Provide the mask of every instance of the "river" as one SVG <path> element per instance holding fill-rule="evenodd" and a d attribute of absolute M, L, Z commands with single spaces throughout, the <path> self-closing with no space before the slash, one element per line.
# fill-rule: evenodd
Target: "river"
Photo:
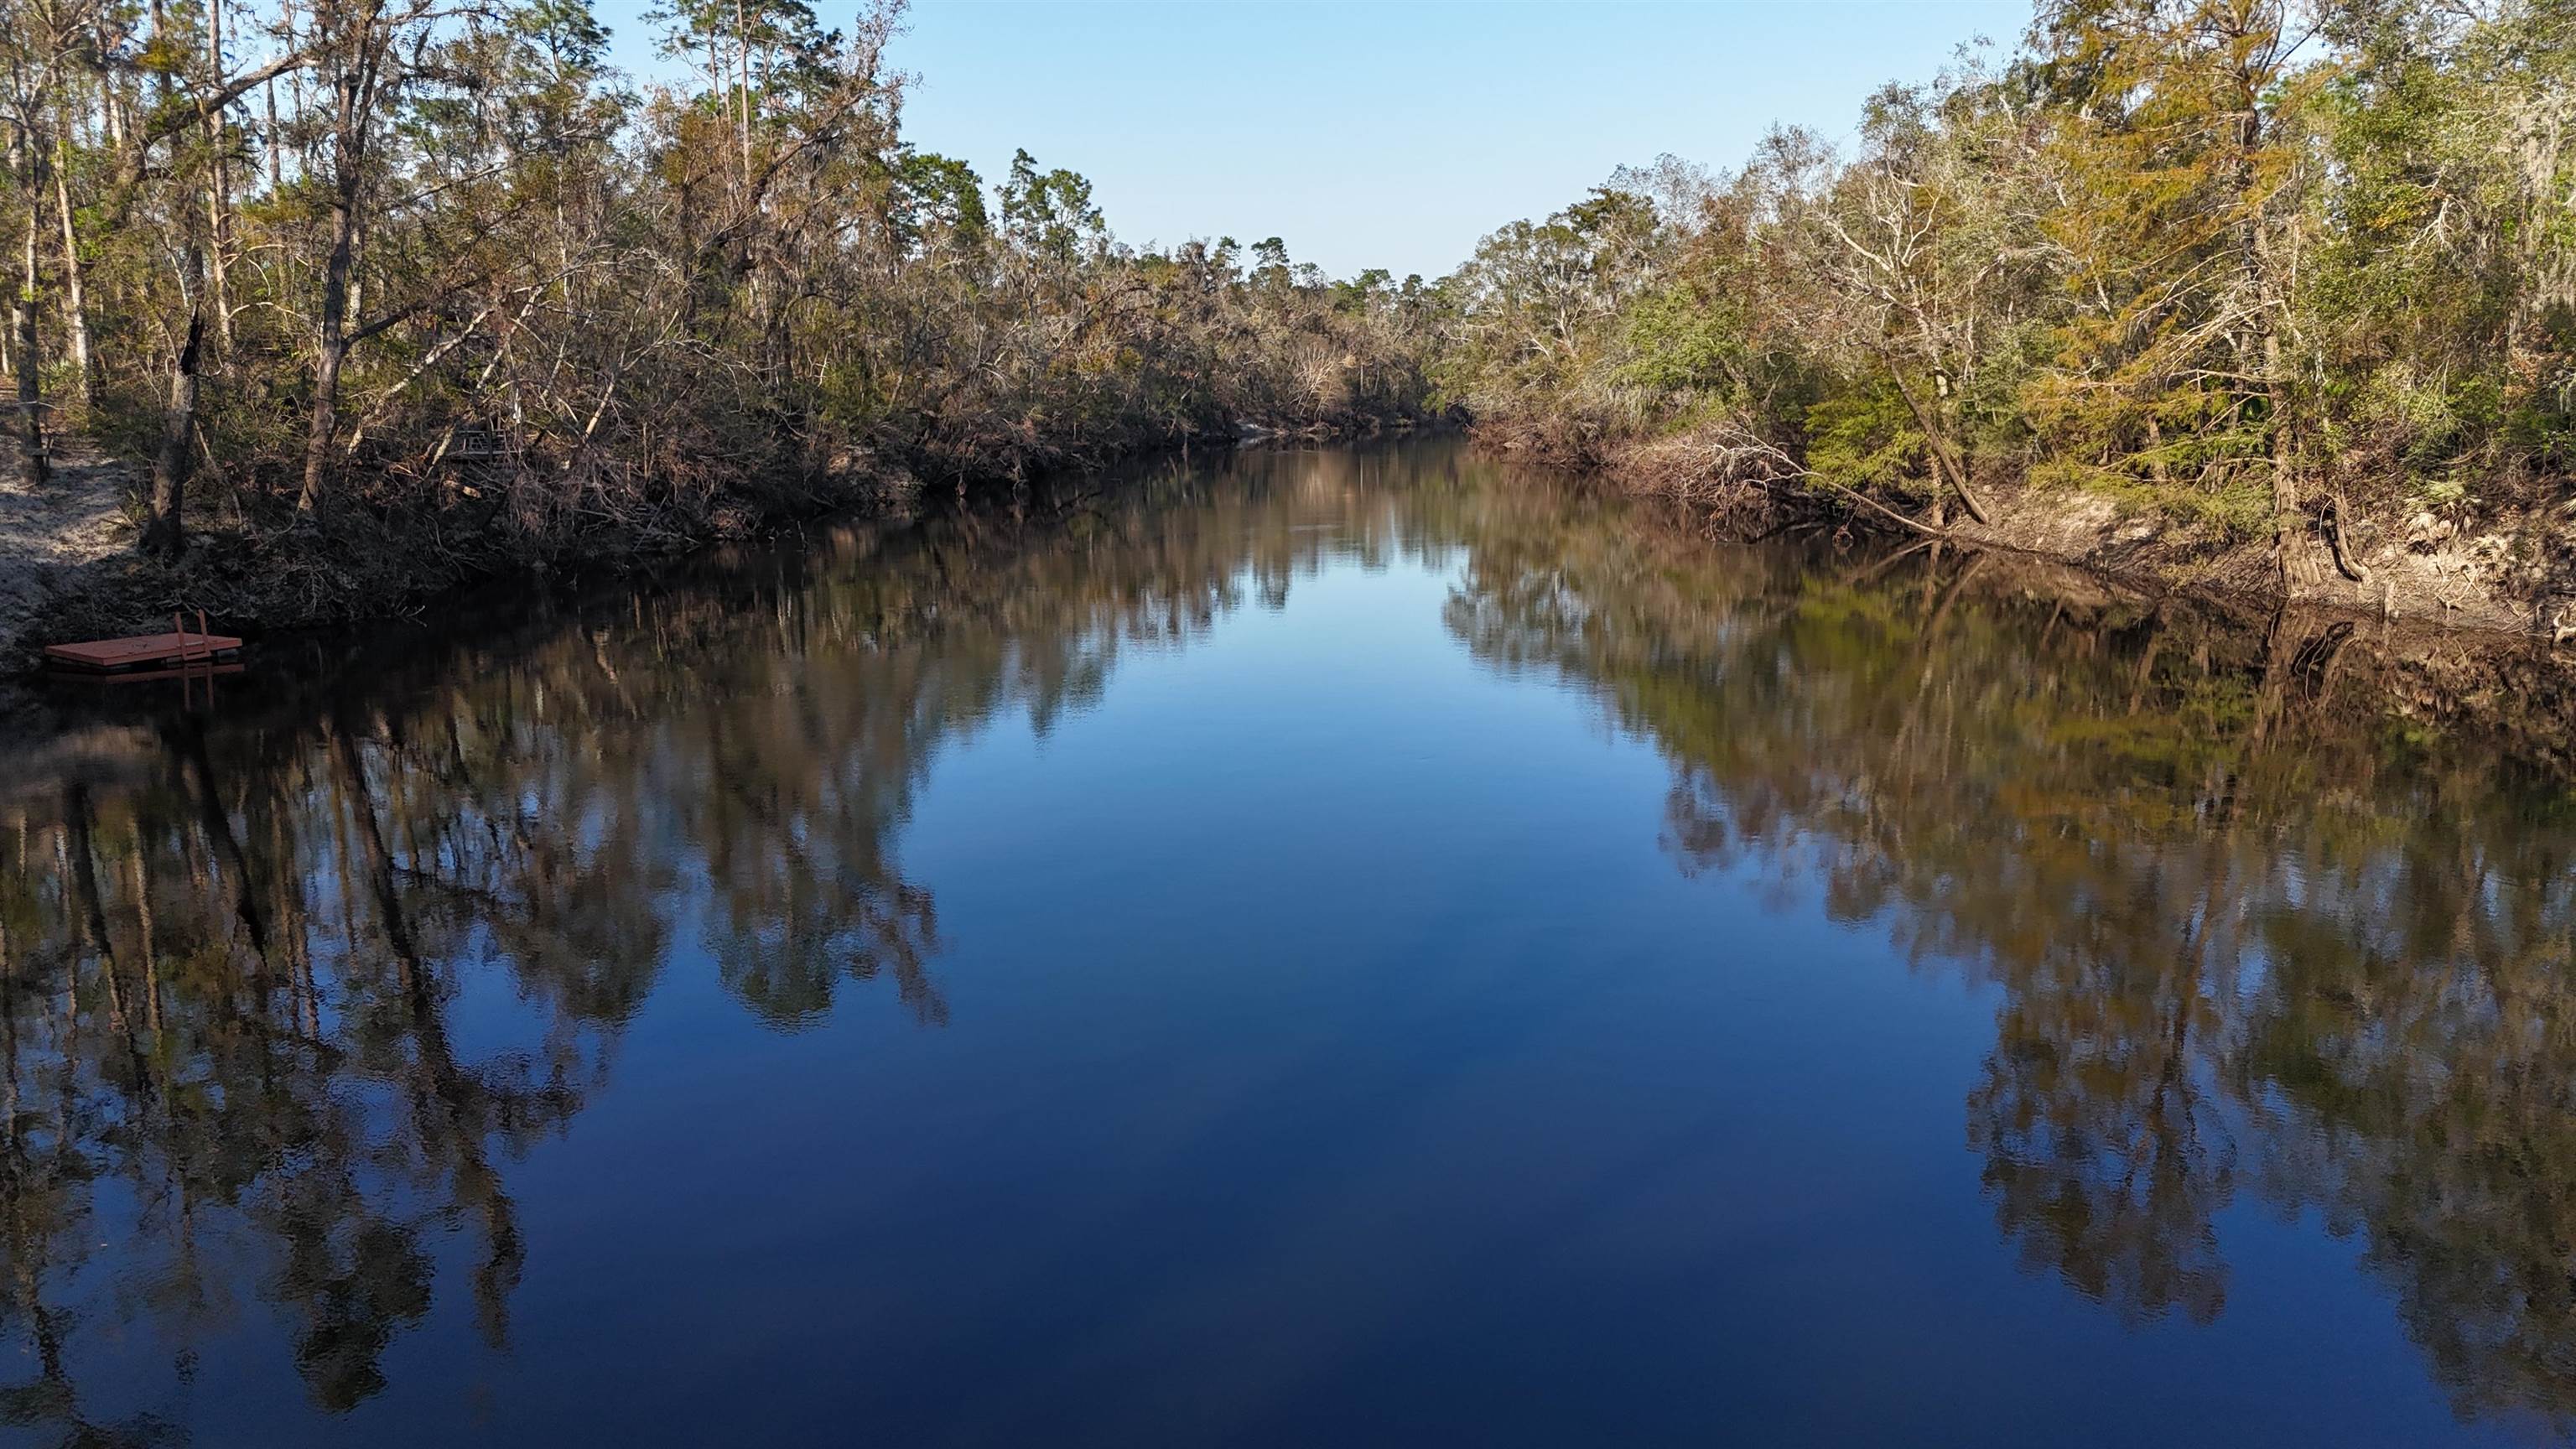
<path fill-rule="evenodd" d="M 2466 1444 L 2554 1441 L 2576 1424 L 2576 798 L 2521 752 L 2403 713 L 2361 633 L 2030 580 L 2012 561 L 1809 537 L 1744 546 L 1435 441 L 1158 466 L 997 511 L 828 530 L 654 580 L 508 598 L 403 632 L 275 645 L 206 712 L 126 693 L 0 779 L 0 1047 L 6 1054 L 0 1442 L 239 1444 L 1177 1443 Z"/>

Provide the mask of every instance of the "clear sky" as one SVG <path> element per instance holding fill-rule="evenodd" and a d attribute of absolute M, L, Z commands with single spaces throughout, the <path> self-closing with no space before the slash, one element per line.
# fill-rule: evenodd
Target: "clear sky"
<path fill-rule="evenodd" d="M 2028 20 L 2029 0 L 1718 0 L 1664 4 L 1385 0 L 1380 3 L 1150 3 L 1138 0 L 917 0 L 891 59 L 917 77 L 905 129 L 916 146 L 966 159 L 989 181 L 1002 174 L 1015 147 L 1087 175 L 1115 233 L 1140 245 L 1230 234 L 1247 243 L 1279 234 L 1294 257 L 1343 276 L 1372 265 L 1434 277 L 1451 269 L 1496 225 L 1562 208 L 1623 162 L 1645 163 L 1664 151 L 1720 167 L 1736 164 L 1773 122 L 1803 123 L 1843 137 L 1867 94 L 1888 79 L 1928 79 L 1974 34 L 2011 44 Z M 642 74 L 654 67 L 639 0 L 598 0 L 621 64 Z M 852 0 L 816 0 L 825 23 L 844 23 Z"/>

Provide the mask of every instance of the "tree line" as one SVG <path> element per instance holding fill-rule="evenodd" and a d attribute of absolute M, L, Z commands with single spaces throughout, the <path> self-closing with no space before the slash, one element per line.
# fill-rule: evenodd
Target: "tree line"
<path fill-rule="evenodd" d="M 1792 484 L 1912 528 L 1992 520 L 2000 490 L 2109 501 L 2219 549 L 2261 544 L 2281 587 L 2368 574 L 2370 556 L 2432 516 L 2443 531 L 2537 519 L 2576 458 L 2576 13 L 2572 0 L 2043 0 L 2016 47 L 1968 46 L 1941 77 L 1874 95 L 1847 143 L 1781 128 L 1738 168 L 1632 167 L 1557 214 L 1500 228 L 1450 277 L 1328 279 L 1275 239 L 1137 248 L 1114 237 L 1084 177 L 1020 154 L 997 179 L 903 139 L 905 77 L 887 67 L 897 0 L 831 29 L 801 0 L 672 0 L 651 14 L 668 78 L 643 84 L 607 65 L 605 30 L 579 0 L 0 0 L 0 215 L 17 283 L 0 362 L 14 382 L 21 469 L 40 480 L 68 434 L 137 460 L 146 550 L 167 559 L 211 529 L 240 574 L 323 555 L 474 567 L 598 539 L 647 548 L 741 530 L 785 508 L 918 484 L 960 488 L 1256 427 L 1351 434 L 1462 409 L 1499 442 L 1692 490 Z"/>
<path fill-rule="evenodd" d="M 610 531 L 644 543 L 722 533 L 797 499 L 836 499 L 857 484 L 968 485 L 1254 425 L 1283 430 L 1359 431 L 1418 418 L 1428 392 L 1417 344 L 1429 289 L 1376 272 L 1334 283 L 1273 240 L 1136 249 L 1113 237 L 1083 177 L 1020 154 L 996 181 L 902 138 L 905 78 L 886 66 L 899 0 L 831 29 L 801 0 L 671 0 L 649 16 L 672 80 L 640 85 L 607 66 L 605 30 L 581 0 L 7 0 L 0 32 L 0 118 L 13 301 L 0 363 L 15 381 L 19 465 L 39 487 L 69 436 L 149 463 L 147 550 L 174 558 L 196 531 L 342 536 L 353 519 L 432 552 L 542 551 Z"/>
<path fill-rule="evenodd" d="M 1676 161 L 1624 172 L 1562 212 L 1495 231 L 1446 286 L 1439 380 L 1501 440 L 1551 457 L 1626 465 L 1683 489 L 1791 483 L 1924 526 L 1991 517 L 1994 489 L 2026 485 L 2158 516 L 2218 545 L 2264 545 L 2282 586 L 2367 575 L 2366 552 L 2427 512 L 2466 525 L 2538 507 L 2576 463 L 2576 13 L 2567 0 L 2043 0 L 2018 47 L 1970 46 L 1932 83 L 1889 86 L 1870 99 L 1847 145 L 1803 129 L 1777 129 L 1739 169 L 1716 175 Z"/>

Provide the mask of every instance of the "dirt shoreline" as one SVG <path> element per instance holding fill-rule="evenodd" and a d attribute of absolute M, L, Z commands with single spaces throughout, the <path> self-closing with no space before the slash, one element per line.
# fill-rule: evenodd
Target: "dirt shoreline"
<path fill-rule="evenodd" d="M 1811 520 L 1890 538 L 1936 537 L 1947 543 L 2029 556 L 2157 594 L 2183 594 L 2263 609 L 2291 606 L 2361 619 L 2400 620 L 2485 634 L 2560 640 L 2576 635 L 2576 522 L 2565 509 L 2539 509 L 2464 521 L 2423 513 L 2403 521 L 2356 520 L 2344 541 L 2367 578 L 2355 582 L 2327 563 L 2316 586 L 2285 596 L 2268 542 L 2231 538 L 2215 527 L 2124 508 L 2109 496 L 2012 480 L 1983 483 L 1988 523 L 1960 515 L 1934 530 L 1801 481 L 1733 483 L 1711 481 L 1705 444 L 1686 436 L 1614 448 L 1584 468 L 1614 487 L 1689 504 L 1719 524 L 1757 531 Z M 2321 537 L 2315 545 L 2320 564 L 2330 556 Z"/>
<path fill-rule="evenodd" d="M 2177 617 L 2219 615 L 2258 638 L 2291 699 L 2371 699 L 2374 710 L 2407 728 L 2476 733 L 2495 742 L 2499 759 L 2531 765 L 2559 781 L 2576 782 L 2576 657 L 2529 630 L 2510 607 L 2383 611 L 2351 596 L 2295 600 L 2227 584 L 2225 575 L 2158 535 L 2116 526 L 2085 536 L 2062 508 L 2045 513 L 2062 531 L 2053 535 L 2013 526 L 2043 513 L 2000 489 L 1992 526 L 1968 525 L 1927 538 L 1811 490 L 1712 499 L 1604 468 L 1587 471 L 1596 484 L 1658 503 L 1635 526 L 1673 532 L 1677 546 L 1798 528 L 1851 533 L 1861 568 L 1883 567 L 1922 552 L 1974 595 L 2014 597 L 2073 619 L 2113 617 L 2152 636 Z M 724 549 L 761 545 L 826 519 L 862 524 L 899 519 L 910 501 L 884 491 L 864 495 L 853 482 L 831 507 L 773 516 L 759 530 L 683 550 L 598 554 L 577 568 L 493 568 L 437 589 L 326 618 L 254 613 L 239 606 L 295 601 L 292 572 L 311 563 L 286 551 L 312 549 L 318 539 L 261 538 L 261 556 L 221 557 L 211 547 L 195 568 L 166 569 L 139 558 L 119 532 L 114 556 L 75 568 L 34 617 L 39 628 L 101 630 L 121 615 L 140 626 L 165 618 L 173 590 L 207 600 L 210 615 L 254 637 L 311 639 L 304 659 L 277 656 L 287 674 L 330 668 L 323 656 L 371 657 L 423 634 L 343 634 L 342 629 L 395 630 L 405 620 L 499 607 L 515 576 L 553 593 L 715 560 Z M 132 700 L 0 673 L 0 739 L 6 752 L 71 750 L 76 774 L 137 728 Z M 2259 550 L 2239 550 L 2218 562 L 2269 574 Z M 2181 582 L 2169 570 L 2177 557 L 2201 572 Z M 242 578 L 257 586 L 226 594 Z"/>
<path fill-rule="evenodd" d="M 0 667 L 17 660 L 25 640 L 48 632 L 51 621 L 125 571 L 122 561 L 131 558 L 135 529 L 125 510 L 132 493 L 131 476 L 124 465 L 76 441 L 56 447 L 48 480 L 34 486 L 15 476 L 0 479 Z M 34 649 L 24 648 L 27 661 L 32 664 Z"/>
<path fill-rule="evenodd" d="M 1583 466 L 1531 461 L 1687 507 L 1711 528 L 1747 534 L 1809 523 L 1897 541 L 1910 537 L 2015 557 L 2023 586 L 2075 597 L 2106 589 L 2149 600 L 2179 596 L 2259 614 L 2281 609 L 2403 626 L 2406 636 L 2461 634 L 2490 646 L 2534 645 L 2537 663 L 2562 670 L 2574 660 L 2548 646 L 2576 616 L 2576 544 L 2561 518 L 2522 518 L 2471 530 L 2416 519 L 2410 531 L 2357 529 L 2354 550 L 2372 577 L 2361 584 L 2330 573 L 2315 591 L 2284 599 L 2265 547 L 2120 509 L 2110 498 L 2019 485 L 1988 486 L 1989 524 L 1960 517 L 1932 536 L 1805 485 L 1711 485 L 1695 468 L 1687 438 L 1624 447 Z M 42 643 L 149 629 L 176 609 L 203 610 L 221 631 L 246 633 L 400 620 L 514 575 L 651 570 L 713 548 L 773 536 L 824 517 L 885 517 L 909 505 L 915 490 L 901 477 L 850 477 L 774 495 L 758 514 L 734 514 L 737 528 L 676 541 L 586 535 L 547 555 L 424 555 L 391 526 L 349 519 L 330 532 L 219 530 L 200 536 L 180 565 L 166 566 L 137 555 L 125 509 L 132 475 L 112 458 L 72 456 L 42 495 L 0 483 L 0 688 L 26 686 Z M 63 520 L 60 538 L 30 537 L 47 520 Z M 1291 446 L 1368 440 L 1279 438 Z"/>
<path fill-rule="evenodd" d="M 40 668 L 42 644 L 167 629 L 171 613 L 205 611 L 212 629 L 256 639 L 263 633 L 409 619 L 476 588 L 518 577 L 627 573 L 663 567 L 715 548 L 776 537 L 819 520 L 882 518 L 914 507 L 926 485 L 898 466 L 868 467 L 818 476 L 746 479 L 693 523 L 668 523 L 645 533 L 611 524 L 540 540 L 502 538 L 478 528 L 503 500 L 455 500 L 450 515 L 415 513 L 385 519 L 351 508 L 324 519 L 258 525 L 237 517 L 190 517 L 190 547 L 175 565 L 137 553 L 129 509 L 140 494 L 141 469 L 74 440 L 45 490 L 13 492 L 14 484 L 0 481 L 0 687 L 21 686 Z M 1345 429 L 1254 426 L 1075 462 L 1031 484 L 1111 472 L 1161 458 L 1242 447 L 1354 446 L 1455 430 L 1457 419 L 1396 419 Z M 984 506 L 977 492 L 960 483 L 962 506 Z"/>

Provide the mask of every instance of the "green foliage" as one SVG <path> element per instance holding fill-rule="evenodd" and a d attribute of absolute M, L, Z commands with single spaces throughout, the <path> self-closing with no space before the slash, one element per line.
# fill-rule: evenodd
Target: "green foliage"
<path fill-rule="evenodd" d="M 1452 308 L 1437 378 L 1498 437 L 1591 459 L 1621 441 L 1704 427 L 1770 440 L 1827 481 L 1918 501 L 1940 490 L 1939 459 L 2095 490 L 2247 540 L 2272 535 L 2328 477 L 2359 507 L 2408 507 L 2435 486 L 2473 503 L 2509 504 L 2576 465 L 2576 148 L 2561 144 L 2564 96 L 2576 88 L 2576 6 L 2533 0 L 2470 9 L 2418 0 L 2375 0 L 2321 7 L 2322 41 L 2286 0 L 2042 0 L 2022 50 L 2000 61 L 1975 49 L 1938 82 L 1873 95 L 1846 152 L 1799 131 L 1775 133 L 1740 172 L 1713 178 L 1671 164 L 1629 173 L 1552 218 L 1498 229 L 1443 290 Z"/>
<path fill-rule="evenodd" d="M 1834 393 L 1812 405 L 1804 415 L 1808 439 L 1807 464 L 1822 480 L 1857 489 L 1897 491 L 1922 478 L 1926 465 L 1925 438 L 1892 384 L 1882 380 L 1848 391 Z"/>
<path fill-rule="evenodd" d="M 1738 309 L 1729 297 L 1709 295 L 1690 284 L 1674 283 L 1639 297 L 1624 312 L 1623 358 L 1612 372 L 1618 383 L 1664 395 L 1729 393 L 1752 357 Z"/>

